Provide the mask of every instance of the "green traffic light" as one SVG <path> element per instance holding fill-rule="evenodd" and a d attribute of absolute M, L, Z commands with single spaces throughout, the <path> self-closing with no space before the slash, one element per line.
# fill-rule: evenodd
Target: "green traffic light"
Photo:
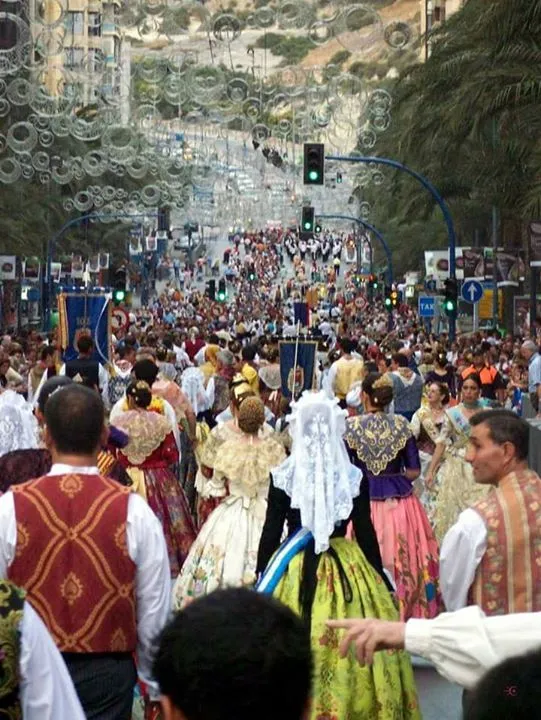
<path fill-rule="evenodd" d="M 317 170 L 310 170 L 308 174 L 309 179 L 312 181 L 317 181 L 319 177 L 319 174 Z"/>
<path fill-rule="evenodd" d="M 307 232 L 308 231 L 311 229 L 311 223 L 307 221 L 307 222 L 304 223 L 304 228 Z"/>
<path fill-rule="evenodd" d="M 226 297 L 226 293 L 220 292 L 218 294 L 218 300 L 221 302 L 225 301 Z"/>
<path fill-rule="evenodd" d="M 445 304 L 445 309 L 450 312 L 454 310 L 455 306 L 453 301 L 451 300 L 447 300 Z"/>
<path fill-rule="evenodd" d="M 114 297 L 115 301 L 120 302 L 124 301 L 126 295 L 125 291 L 121 290 L 116 290 L 114 293 Z"/>
<path fill-rule="evenodd" d="M 385 297 L 385 305 L 388 307 L 390 307 L 392 303 L 391 298 L 387 297 L 386 299 Z"/>

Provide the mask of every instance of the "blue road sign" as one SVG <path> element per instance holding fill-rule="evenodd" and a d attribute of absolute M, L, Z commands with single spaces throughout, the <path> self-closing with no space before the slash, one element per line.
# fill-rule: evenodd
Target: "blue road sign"
<path fill-rule="evenodd" d="M 470 303 L 475 304 L 479 302 L 483 296 L 484 292 L 482 284 L 478 281 L 473 279 L 465 280 L 462 287 L 462 298 L 466 301 Z"/>
<path fill-rule="evenodd" d="M 433 296 L 419 296 L 418 300 L 419 310 L 419 317 L 431 318 L 436 315 L 436 298 Z"/>

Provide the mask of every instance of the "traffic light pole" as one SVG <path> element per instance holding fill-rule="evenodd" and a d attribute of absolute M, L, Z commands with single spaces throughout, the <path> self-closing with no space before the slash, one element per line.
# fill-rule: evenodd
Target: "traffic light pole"
<path fill-rule="evenodd" d="M 338 219 L 351 221 L 355 222 L 373 234 L 380 242 L 386 255 L 387 263 L 388 284 L 393 285 L 393 276 L 392 255 L 390 247 L 379 230 L 363 219 L 354 216 L 333 214 L 317 214 L 317 219 Z"/>
<path fill-rule="evenodd" d="M 429 191 L 441 209 L 447 228 L 448 236 L 449 258 L 449 278 L 456 281 L 456 235 L 454 225 L 451 214 L 447 205 L 439 192 L 435 187 L 427 178 L 400 162 L 386 158 L 374 157 L 360 157 L 338 156 L 333 155 L 324 157 L 327 160 L 355 163 L 374 164 L 388 166 L 406 173 L 417 180 L 423 187 Z M 454 314 L 449 317 L 449 339 L 454 342 L 456 335 L 456 315 Z"/>
<path fill-rule="evenodd" d="M 53 294 L 52 263 L 52 259 L 58 242 L 62 237 L 66 231 L 86 220 L 116 219 L 131 218 L 129 219 L 157 217 L 159 213 L 138 213 L 134 214 L 118 213 L 108 213 L 104 214 L 96 213 L 89 213 L 67 221 L 52 237 L 48 238 L 47 245 L 46 272 L 43 278 L 42 285 L 42 308 L 43 326 L 46 331 L 50 331 L 51 327 L 51 310 Z"/>

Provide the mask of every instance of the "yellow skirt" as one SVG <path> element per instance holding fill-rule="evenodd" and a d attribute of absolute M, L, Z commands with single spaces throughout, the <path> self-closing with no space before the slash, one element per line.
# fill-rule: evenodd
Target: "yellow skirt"
<path fill-rule="evenodd" d="M 316 720 L 416 720 L 421 718 L 411 663 L 408 655 L 403 651 L 383 651 L 375 654 L 372 666 L 360 667 L 352 651 L 345 659 L 339 658 L 338 647 L 343 631 L 332 630 L 325 625 L 327 619 L 360 618 L 377 618 L 385 620 L 399 620 L 398 614 L 391 597 L 381 578 L 368 562 L 357 544 L 344 538 L 331 539 L 331 545 L 338 556 L 351 586 L 353 597 L 351 602 L 346 602 L 336 560 L 327 553 L 322 554 L 317 571 L 317 587 L 312 608 L 311 623 L 311 637 L 315 664 L 314 687 L 311 719 Z M 304 556 L 303 552 L 294 557 L 272 595 L 301 615 L 299 592 Z"/>

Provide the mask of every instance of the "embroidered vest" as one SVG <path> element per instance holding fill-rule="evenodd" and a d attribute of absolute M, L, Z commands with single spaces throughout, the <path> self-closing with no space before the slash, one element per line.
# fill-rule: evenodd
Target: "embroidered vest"
<path fill-rule="evenodd" d="M 487 532 L 487 548 L 476 573 L 470 592 L 470 604 L 478 604 L 487 615 L 541 611 L 541 479 L 533 471 L 525 471 L 508 477 L 484 499 L 476 503 L 473 508 L 483 519 Z"/>
<path fill-rule="evenodd" d="M 74 378 L 79 378 L 80 376 L 82 382 L 87 382 L 98 388 L 99 386 L 99 362 L 92 360 L 79 358 L 75 360 L 69 361 L 65 364 L 65 373 L 67 377 Z"/>
<path fill-rule="evenodd" d="M 229 382 L 224 378 L 218 375 L 214 375 L 215 399 L 212 410 L 214 417 L 222 412 L 229 406 L 230 400 Z"/>
<path fill-rule="evenodd" d="M 356 358 L 349 360 L 341 358 L 337 362 L 337 371 L 334 383 L 334 389 L 336 396 L 340 399 L 344 399 L 354 383 L 362 379 L 364 365 L 362 361 Z"/>
<path fill-rule="evenodd" d="M 113 480 L 96 475 L 74 475 L 46 476 L 12 488 L 17 522 L 17 541 L 15 558 L 9 569 L 9 578 L 26 590 L 27 598 L 44 622 L 61 652 L 83 653 L 104 652 L 132 652 L 136 646 L 135 566 L 128 554 L 126 527 L 129 491 Z"/>
<path fill-rule="evenodd" d="M 0 717 L 10 720 L 20 720 L 22 713 L 19 697 L 19 667 L 20 645 L 20 624 L 22 620 L 24 601 L 24 592 L 8 581 L 0 581 Z"/>

